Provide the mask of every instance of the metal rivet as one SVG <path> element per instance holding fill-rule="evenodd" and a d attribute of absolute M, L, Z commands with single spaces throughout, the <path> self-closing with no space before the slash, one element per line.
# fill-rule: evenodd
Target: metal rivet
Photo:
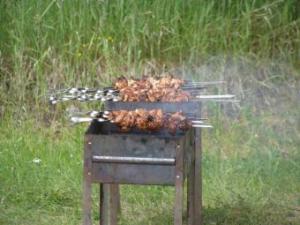
<path fill-rule="evenodd" d="M 89 145 L 93 144 L 91 143 L 93 142 L 88 142 Z"/>

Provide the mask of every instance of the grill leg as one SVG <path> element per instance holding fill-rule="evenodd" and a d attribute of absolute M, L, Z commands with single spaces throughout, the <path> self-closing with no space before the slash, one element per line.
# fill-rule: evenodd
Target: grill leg
<path fill-rule="evenodd" d="M 92 191 L 92 187 L 91 168 L 92 159 L 91 144 L 91 138 L 88 136 L 86 136 L 85 141 L 84 161 L 84 171 L 83 178 L 84 176 L 83 185 L 83 225 L 92 225 L 91 213 L 92 209 L 92 195 L 91 197 Z"/>
<path fill-rule="evenodd" d="M 118 212 L 120 204 L 119 197 L 118 193 L 119 193 L 118 185 L 116 184 L 111 184 L 109 185 L 110 191 L 110 223 L 111 221 L 110 225 L 117 225 Z"/>
<path fill-rule="evenodd" d="M 120 189 L 119 184 L 115 184 L 113 195 L 117 196 L 116 197 L 117 211 L 118 216 L 120 213 L 121 215 L 121 209 L 120 194 Z"/>
<path fill-rule="evenodd" d="M 181 177 L 180 178 L 176 178 L 175 191 L 175 199 L 174 216 L 174 225 L 182 225 L 183 221 L 182 219 L 183 217 L 183 180 L 182 175 L 176 175 Z"/>
<path fill-rule="evenodd" d="M 100 187 L 100 215 L 100 225 L 117 225 L 117 220 L 118 210 L 119 200 L 118 189 L 118 185 L 116 184 L 102 184 L 101 182 Z"/>
<path fill-rule="evenodd" d="M 183 172 L 183 148 L 184 144 L 182 143 L 181 142 L 179 146 L 178 144 L 176 151 L 176 155 L 175 176 L 175 197 L 174 216 L 174 225 L 182 225 L 183 221 L 183 185 L 184 181 Z"/>
<path fill-rule="evenodd" d="M 195 188 L 194 178 L 195 176 L 195 158 L 194 153 L 192 150 L 194 149 L 188 149 L 191 150 L 191 160 L 189 170 L 187 176 L 187 207 L 188 221 L 188 225 L 195 225 L 195 214 L 194 216 L 195 208 L 194 204 Z"/>
<path fill-rule="evenodd" d="M 105 204 L 106 201 L 105 196 L 106 192 L 105 194 L 105 185 L 102 183 L 100 183 L 100 194 L 99 211 L 100 219 L 99 223 L 100 225 L 104 225 L 107 224 L 107 204 Z"/>
<path fill-rule="evenodd" d="M 202 164 L 201 160 L 202 156 L 201 135 L 201 129 L 196 129 L 195 132 L 195 142 L 194 146 L 195 158 L 195 162 L 194 167 L 195 165 L 194 172 L 195 173 L 194 180 L 194 187 L 195 191 L 194 202 L 194 210 L 195 208 L 194 215 L 195 225 L 202 225 L 202 168 Z"/>
<path fill-rule="evenodd" d="M 83 221 L 83 225 L 92 225 L 91 214 L 92 205 L 91 192 L 92 187 L 91 186 L 91 182 L 87 179 L 84 180 L 83 195 L 83 217 L 84 217 Z"/>

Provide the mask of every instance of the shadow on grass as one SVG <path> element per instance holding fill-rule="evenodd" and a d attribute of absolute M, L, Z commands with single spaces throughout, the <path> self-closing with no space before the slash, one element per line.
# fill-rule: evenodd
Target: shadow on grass
<path fill-rule="evenodd" d="M 220 204 L 214 207 L 204 207 L 203 212 L 203 225 L 300 225 L 300 210 L 296 209 L 290 209 L 269 204 L 262 206 L 251 205 L 246 202 L 241 201 L 233 204 Z M 165 212 L 159 211 L 157 214 L 153 215 L 153 212 L 144 212 L 143 218 L 129 218 L 123 215 L 120 221 L 121 225 L 133 224 L 144 225 L 173 225 L 173 213 L 170 209 Z M 187 215 L 184 211 L 184 224 L 187 224 Z M 146 216 L 150 214 L 153 216 Z"/>
<path fill-rule="evenodd" d="M 269 204 L 262 206 L 251 205 L 244 202 L 240 202 L 235 204 L 225 204 L 214 207 L 208 207 L 204 208 L 204 224 L 215 225 L 225 224 L 232 225 L 281 225 L 300 225 L 300 212 Z"/>

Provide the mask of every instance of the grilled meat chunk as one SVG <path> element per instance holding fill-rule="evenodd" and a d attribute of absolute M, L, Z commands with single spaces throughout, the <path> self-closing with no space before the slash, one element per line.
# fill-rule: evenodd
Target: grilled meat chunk
<path fill-rule="evenodd" d="M 118 89 L 119 90 L 120 90 L 128 86 L 128 82 L 126 78 L 123 76 L 120 77 L 116 80 L 114 84 L 114 88 Z"/>
<path fill-rule="evenodd" d="M 177 112 L 169 115 L 168 116 L 165 123 L 166 123 L 165 126 L 169 131 L 171 134 L 175 134 L 177 129 L 184 130 L 184 131 L 189 129 L 191 126 L 191 124 L 188 119 L 184 116 L 182 112 Z"/>
<path fill-rule="evenodd" d="M 141 130 L 147 130 L 148 124 L 148 118 L 150 115 L 149 116 L 149 111 L 148 111 L 144 109 L 137 109 L 135 110 L 136 114 L 136 127 Z"/>
<path fill-rule="evenodd" d="M 160 109 L 156 110 L 151 110 L 149 111 L 149 115 L 147 119 L 148 121 L 148 130 L 153 131 L 158 130 L 162 128 L 164 124 L 164 115 L 162 110 Z"/>
<path fill-rule="evenodd" d="M 188 101 L 190 97 L 189 93 L 181 90 L 181 86 L 186 82 L 183 80 L 178 78 L 174 78 L 171 74 L 165 74 L 164 76 L 157 78 L 145 76 L 138 80 L 132 78 L 127 80 L 125 77 L 118 78 L 114 84 L 114 87 L 119 90 L 120 96 L 122 101 L 131 102 L 141 101 L 148 102 L 160 102 L 158 101 L 167 102 L 173 102 Z"/>
<path fill-rule="evenodd" d="M 191 125 L 187 118 L 183 114 L 182 112 L 177 112 L 172 114 L 168 114 L 164 113 L 161 109 L 148 110 L 142 109 L 137 109 L 133 111 L 121 110 L 117 111 L 113 111 L 109 113 L 108 118 L 110 120 L 120 127 L 122 131 L 126 132 L 135 127 L 141 130 L 150 131 L 156 131 L 164 127 L 168 129 L 171 134 L 175 134 L 178 129 L 185 130 L 190 129 Z"/>

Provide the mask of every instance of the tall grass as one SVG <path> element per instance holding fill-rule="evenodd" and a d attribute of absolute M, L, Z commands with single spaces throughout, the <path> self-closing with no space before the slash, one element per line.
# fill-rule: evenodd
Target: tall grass
<path fill-rule="evenodd" d="M 34 100 L 41 95 L 50 87 L 71 84 L 99 85 L 109 82 L 112 75 L 134 71 L 139 71 L 146 62 L 154 60 L 161 65 L 173 63 L 178 64 L 189 62 L 199 63 L 208 55 L 224 54 L 233 55 L 254 55 L 261 58 L 272 57 L 288 59 L 297 63 L 299 56 L 300 38 L 299 2 L 295 0 L 279 0 L 275 1 L 261 0 L 240 1 L 236 0 L 216 1 L 188 0 L 155 0 L 145 1 L 123 0 L 117 1 L 95 0 L 47 0 L 43 1 L 27 0 L 16 1 L 2 0 L 0 4 L 0 50 L 1 93 L 8 93 L 11 98 L 9 104 L 17 104 L 28 99 Z M 0 104 L 7 103 L 8 99 L 3 96 Z"/>

